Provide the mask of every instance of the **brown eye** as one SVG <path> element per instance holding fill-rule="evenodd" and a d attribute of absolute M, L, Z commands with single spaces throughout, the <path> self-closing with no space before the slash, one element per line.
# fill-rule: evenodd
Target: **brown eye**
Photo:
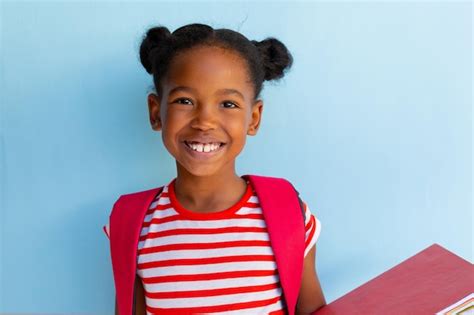
<path fill-rule="evenodd" d="M 182 104 L 186 104 L 185 103 L 181 103 L 181 101 L 191 101 L 187 98 L 180 98 L 174 101 L 175 102 Z"/>
<path fill-rule="evenodd" d="M 225 107 L 228 108 L 237 108 L 238 107 L 235 103 L 228 101 L 224 101 L 223 104 L 229 104 L 233 106 L 234 107 Z"/>

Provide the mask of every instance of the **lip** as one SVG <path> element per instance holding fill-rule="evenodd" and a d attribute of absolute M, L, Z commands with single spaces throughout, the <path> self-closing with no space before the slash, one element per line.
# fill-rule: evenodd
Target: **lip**
<path fill-rule="evenodd" d="M 183 140 L 189 142 L 210 143 L 224 143 L 225 145 L 225 142 L 221 141 L 216 138 L 209 136 L 199 136 L 191 138 L 190 138 Z"/>
<path fill-rule="evenodd" d="M 215 156 L 219 154 L 223 149 L 226 145 L 227 144 L 222 144 L 217 150 L 208 152 L 201 152 L 195 151 L 186 145 L 185 141 L 180 142 L 182 143 L 188 153 L 195 158 L 201 160 L 206 160 Z M 214 142 L 218 142 L 220 141 L 216 141 Z"/>

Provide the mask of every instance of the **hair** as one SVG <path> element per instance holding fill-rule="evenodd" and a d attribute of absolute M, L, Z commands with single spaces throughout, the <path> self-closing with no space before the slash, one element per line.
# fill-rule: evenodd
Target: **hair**
<path fill-rule="evenodd" d="M 153 75 L 153 82 L 158 95 L 162 96 L 162 80 L 167 74 L 171 62 L 178 54 L 197 46 L 213 46 L 236 52 L 246 61 L 251 81 L 254 88 L 254 99 L 259 98 L 263 85 L 263 81 L 276 80 L 282 78 L 293 62 L 293 58 L 285 45 L 275 37 L 269 37 L 261 41 L 250 40 L 240 33 L 232 30 L 223 28 L 215 29 L 206 24 L 194 23 L 180 27 L 172 33 L 165 26 L 156 26 L 149 29 L 143 37 L 139 50 L 140 60 L 143 66 L 149 74 Z"/>

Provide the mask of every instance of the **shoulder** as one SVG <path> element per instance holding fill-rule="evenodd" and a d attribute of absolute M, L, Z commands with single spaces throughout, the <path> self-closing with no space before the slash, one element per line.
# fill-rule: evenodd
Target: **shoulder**
<path fill-rule="evenodd" d="M 152 201 L 154 197 L 160 193 L 163 190 L 164 186 L 160 186 L 149 189 L 121 194 L 115 201 L 109 213 L 110 218 L 116 216 L 122 217 L 124 213 L 135 212 L 137 211 L 130 211 L 130 209 L 141 209 L 143 204 Z"/>
<path fill-rule="evenodd" d="M 294 188 L 294 186 L 292 182 L 286 178 L 283 177 L 271 176 L 256 174 L 246 174 L 241 177 L 243 177 L 249 180 L 253 185 L 264 186 L 265 186 L 269 188 L 274 188 L 283 187 L 283 185 L 288 186 L 286 187 L 291 186 Z"/>
<path fill-rule="evenodd" d="M 163 189 L 164 188 L 164 184 L 163 186 L 155 187 L 150 189 L 132 192 L 120 195 L 119 199 L 120 198 L 122 197 L 131 198 L 140 197 L 144 195 L 149 195 L 149 194 L 157 192 Z"/>
<path fill-rule="evenodd" d="M 119 196 L 114 203 L 114 206 L 120 201 L 125 199 L 131 201 L 137 200 L 141 200 L 148 197 L 153 196 L 162 191 L 164 187 L 164 184 L 163 186 L 155 187 L 150 189 L 132 192 L 127 193 L 119 195 Z"/>

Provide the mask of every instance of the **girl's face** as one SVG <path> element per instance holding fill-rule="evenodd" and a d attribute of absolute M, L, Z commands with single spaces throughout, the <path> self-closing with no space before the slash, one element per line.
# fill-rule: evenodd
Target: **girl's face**
<path fill-rule="evenodd" d="M 263 104 L 261 100 L 254 101 L 254 90 L 249 77 L 246 63 L 238 54 L 218 47 L 200 46 L 175 56 L 170 65 L 167 77 L 163 81 L 163 92 L 161 96 L 154 94 L 148 94 L 148 104 L 152 128 L 157 131 L 161 130 L 163 142 L 168 151 L 176 160 L 179 174 L 189 173 L 195 176 L 235 176 L 235 159 L 242 150 L 245 144 L 247 135 L 255 135 L 259 126 Z M 196 152 L 188 146 L 188 142 L 211 143 L 225 143 L 215 151 L 207 152 Z"/>

